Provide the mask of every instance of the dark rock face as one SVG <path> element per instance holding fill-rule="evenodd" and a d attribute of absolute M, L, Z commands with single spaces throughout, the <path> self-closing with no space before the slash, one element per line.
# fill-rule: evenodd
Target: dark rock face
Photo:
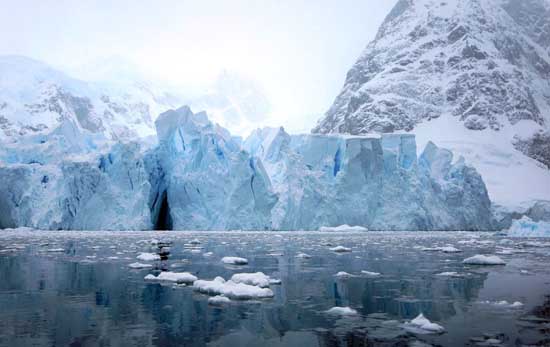
<path fill-rule="evenodd" d="M 370 43 L 347 75 L 344 87 L 325 116 L 312 131 L 316 133 L 341 133 L 360 134 L 372 132 L 393 132 L 399 130 L 412 131 L 419 123 L 450 114 L 460 120 L 467 129 L 500 131 L 507 126 L 513 126 L 525 119 L 544 129 L 548 129 L 550 117 L 550 3 L 546 0 L 456 0 L 443 2 L 423 0 L 400 0 L 384 21 L 374 41 Z M 536 149 L 523 152 L 545 163 L 544 155 L 540 154 L 541 142 L 548 140 L 539 136 L 529 142 L 536 142 Z"/>
<path fill-rule="evenodd" d="M 540 132 L 527 139 L 516 138 L 516 142 L 514 142 L 515 147 L 526 155 L 532 158 L 537 160 L 543 164 L 550 169 L 550 132 Z"/>

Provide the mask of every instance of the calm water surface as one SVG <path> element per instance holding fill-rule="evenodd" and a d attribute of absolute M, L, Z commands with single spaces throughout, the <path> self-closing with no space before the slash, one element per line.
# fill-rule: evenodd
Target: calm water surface
<path fill-rule="evenodd" d="M 174 232 L 50 232 L 17 230 L 0 232 L 0 346 L 342 346 L 507 345 L 550 345 L 550 241 L 542 239 L 508 239 L 480 233 L 359 233 Z M 228 278 L 235 273 L 260 271 L 283 282 L 271 287 L 275 294 L 272 299 L 235 301 L 223 306 L 208 305 L 208 296 L 187 287 L 147 282 L 143 276 L 165 270 L 191 272 L 201 279 Z M 168 259 L 152 262 L 153 269 L 132 270 L 128 268 L 140 252 L 154 252 L 159 249 L 151 243 L 152 239 L 173 242 Z M 446 333 L 435 335 L 414 333 L 406 330 L 402 325 L 420 313 L 444 327 Z M 476 254 L 496 254 L 507 262 L 505 266 L 479 266 L 463 265 L 461 260 Z M 325 311 L 335 306 L 348 306 L 358 311 L 358 315 L 346 317 L 329 315 Z M 220 261 L 223 256 L 240 256 L 250 260 L 247 266 L 226 266 Z M 421 248 L 449 245 L 461 249 L 460 253 L 426 251 Z M 339 245 L 351 248 L 352 252 L 336 253 L 329 249 Z M 504 300 L 524 304 L 515 308 L 495 303 Z M 349 272 L 352 277 L 342 278 L 334 275 L 341 271 Z M 375 277 L 362 274 L 362 270 L 381 273 Z M 458 276 L 438 276 L 442 272 L 457 272 Z M 297 258 L 298 253 L 308 253 L 311 259 Z"/>

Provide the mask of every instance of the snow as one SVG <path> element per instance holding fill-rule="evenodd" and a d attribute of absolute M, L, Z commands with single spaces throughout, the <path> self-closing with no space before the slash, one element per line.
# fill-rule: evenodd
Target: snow
<path fill-rule="evenodd" d="M 221 277 L 217 277 L 213 280 L 198 280 L 193 283 L 194 288 L 199 291 L 204 293 L 211 294 L 222 295 L 229 298 L 245 300 L 247 299 L 264 298 L 269 298 L 274 296 L 273 292 L 268 288 L 263 288 L 242 283 L 236 283 L 230 280 L 226 281 Z"/>
<path fill-rule="evenodd" d="M 512 237 L 550 237 L 550 222 L 541 221 L 537 222 L 534 221 L 528 217 L 525 216 L 518 220 L 514 220 L 507 234 Z"/>
<path fill-rule="evenodd" d="M 170 282 L 183 283 L 192 283 L 196 281 L 197 277 L 187 272 L 169 272 L 165 271 L 167 272 L 162 272 L 157 276 L 152 275 L 148 275 L 144 278 L 147 280 L 166 281 Z"/>
<path fill-rule="evenodd" d="M 224 264 L 243 265 L 244 265 L 248 264 L 248 260 L 245 258 L 229 256 L 225 256 L 227 257 L 223 257 L 221 260 Z"/>
<path fill-rule="evenodd" d="M 474 265 L 503 265 L 507 264 L 499 257 L 494 255 L 476 255 L 474 256 L 473 256 L 463 260 L 464 265 L 465 264 Z"/>
<path fill-rule="evenodd" d="M 264 288 L 269 286 L 271 282 L 270 277 L 266 275 L 262 272 L 257 272 L 255 273 L 239 273 L 235 274 L 231 277 L 231 281 L 238 283 L 242 283 L 250 285 L 257 286 Z"/>
<path fill-rule="evenodd" d="M 403 325 L 405 329 L 414 333 L 427 334 L 437 334 L 442 333 L 446 330 L 442 326 L 437 324 L 429 321 L 421 312 L 417 317 Z"/>
<path fill-rule="evenodd" d="M 364 232 L 368 231 L 368 228 L 360 226 L 352 226 L 345 224 L 342 225 L 334 227 L 328 227 L 324 226 L 319 228 L 319 231 L 324 232 Z"/>
<path fill-rule="evenodd" d="M 128 267 L 129 267 L 133 269 L 139 269 L 150 268 L 153 266 L 150 264 L 148 264 L 136 262 L 128 265 Z"/>
<path fill-rule="evenodd" d="M 160 260 L 160 256 L 157 254 L 144 252 L 142 253 L 136 257 L 138 260 L 147 261 L 153 261 Z"/>
<path fill-rule="evenodd" d="M 333 315 L 346 316 L 351 316 L 356 315 L 359 313 L 357 311 L 349 307 L 332 307 L 332 308 L 326 311 L 326 313 Z"/>

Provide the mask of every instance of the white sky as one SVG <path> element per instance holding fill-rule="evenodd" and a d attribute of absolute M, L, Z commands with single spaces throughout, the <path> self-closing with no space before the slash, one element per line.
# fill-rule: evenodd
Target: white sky
<path fill-rule="evenodd" d="M 369 41 L 373 39 L 378 27 L 396 0 L 115 0 L 0 0 L 0 54 L 22 54 L 67 69 L 116 56 L 137 65 L 149 78 L 185 86 L 200 85 L 212 80 L 223 68 L 234 70 L 259 82 L 264 88 L 282 124 L 292 129 L 312 129 L 319 115 L 327 110 L 342 86 L 346 73 Z"/>

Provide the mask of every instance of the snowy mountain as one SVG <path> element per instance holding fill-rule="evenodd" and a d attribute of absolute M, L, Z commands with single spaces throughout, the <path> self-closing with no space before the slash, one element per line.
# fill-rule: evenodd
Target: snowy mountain
<path fill-rule="evenodd" d="M 145 82 L 87 82 L 73 78 L 43 63 L 21 56 L 0 56 L 0 140 L 8 142 L 19 141 L 27 135 L 46 134 L 52 131 L 65 121 L 70 121 L 79 128 L 95 134 L 102 134 L 108 139 L 127 139 L 155 135 L 154 120 L 158 114 L 179 104 L 181 100 Z"/>
<path fill-rule="evenodd" d="M 420 147 L 431 140 L 463 156 L 478 169 L 486 181 L 492 200 L 499 204 L 514 205 L 531 199 L 550 199 L 550 0 L 399 0 L 382 25 L 375 39 L 367 47 L 347 75 L 344 87 L 326 114 L 313 131 L 319 133 L 345 133 L 354 134 L 400 132 L 412 132 L 416 134 Z"/>

